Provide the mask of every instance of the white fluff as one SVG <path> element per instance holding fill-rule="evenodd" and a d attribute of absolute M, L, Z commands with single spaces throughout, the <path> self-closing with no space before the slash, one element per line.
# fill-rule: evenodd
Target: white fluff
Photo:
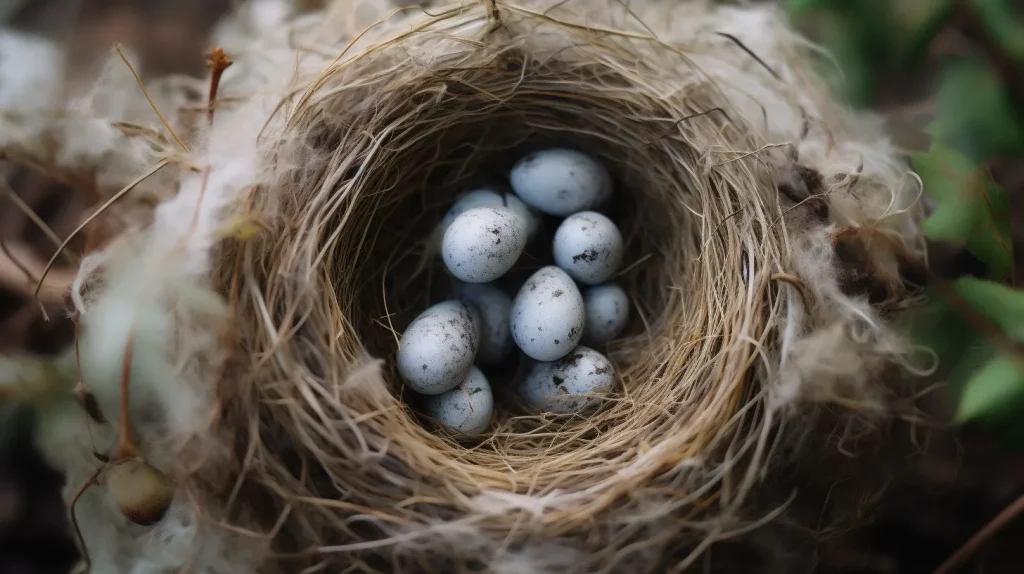
<path fill-rule="evenodd" d="M 61 47 L 45 38 L 0 27 L 0 148 L 18 142 L 38 142 L 49 123 L 57 113 L 64 59 Z"/>
<path fill-rule="evenodd" d="M 63 52 L 58 45 L 42 37 L 24 33 L 9 29 L 0 28 L 0 108 L 5 114 L 25 110 L 46 110 L 56 106 L 59 96 L 61 74 L 63 70 Z"/>
<path fill-rule="evenodd" d="M 65 497 L 68 501 L 102 463 L 91 453 L 111 453 L 117 424 L 122 362 L 129 336 L 132 340 L 130 413 L 135 436 L 147 461 L 173 479 L 186 476 L 184 465 L 223 455 L 214 441 L 195 443 L 192 439 L 205 433 L 214 398 L 212 380 L 222 360 L 219 340 L 227 317 L 224 302 L 208 288 L 209 248 L 218 240 L 223 208 L 258 171 L 249 155 L 235 152 L 227 141 L 187 160 L 210 170 L 205 182 L 202 173 L 179 170 L 177 162 L 189 154 L 172 138 L 119 55 L 112 52 L 95 84 L 65 100 L 54 87 L 62 75 L 55 61 L 61 54 L 55 45 L 5 32 L 0 37 L 4 58 L 0 63 L 1 131 L 5 139 L 0 145 L 14 145 L 60 167 L 95 169 L 98 191 L 107 195 L 119 190 L 164 158 L 173 164 L 139 184 L 121 204 L 104 216 L 130 224 L 116 243 L 86 258 L 74 286 L 73 301 L 81 316 L 82 379 L 111 425 L 93 424 L 73 401 L 50 404 L 36 436 L 50 463 L 66 473 Z M 108 498 L 101 482 L 83 495 L 75 508 L 95 572 L 126 573 L 173 572 L 190 563 L 199 573 L 251 573 L 266 551 L 264 545 L 226 531 L 200 518 L 181 487 L 168 514 L 156 527 L 144 528 L 130 524 Z M 194 117 L 177 113 L 206 82 L 168 78 L 147 83 L 148 93 L 178 136 L 188 138 Z M 11 109 L 33 111 L 37 122 L 28 129 L 10 129 Z M 31 66 L 14 67 L 6 57 L 12 49 L 34 58 Z M 144 207 L 146 195 L 167 201 L 153 213 Z M 40 143 L 47 136 L 59 143 L 51 157 Z M 151 218 L 155 225 L 145 230 L 131 229 Z M 73 367 L 64 382 L 68 390 L 74 382 Z M 245 124 L 250 138 L 259 127 Z M 223 113 L 225 124 L 230 125 L 230 113 Z M 208 167 L 223 158 L 215 170 Z"/>

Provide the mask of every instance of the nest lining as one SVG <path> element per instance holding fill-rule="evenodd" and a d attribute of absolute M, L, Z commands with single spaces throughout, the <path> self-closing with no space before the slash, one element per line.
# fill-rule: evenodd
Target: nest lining
<path fill-rule="evenodd" d="M 392 328 L 399 331 L 444 291 L 446 282 L 430 247 L 430 233 L 459 190 L 500 177 L 518 156 L 537 145 L 572 145 L 595 153 L 619 175 L 620 200 L 633 215 L 622 222 L 630 261 L 638 262 L 621 278 L 640 307 L 633 335 L 616 343 L 611 352 L 623 378 L 623 397 L 596 417 L 502 417 L 494 438 L 458 456 L 470 477 L 466 488 L 490 485 L 504 489 L 521 480 L 540 488 L 564 478 L 565 465 L 575 466 L 579 459 L 628 461 L 640 432 L 656 443 L 663 432 L 680 439 L 678 457 L 689 458 L 685 445 L 695 439 L 684 431 L 694 418 L 683 413 L 707 413 L 710 428 L 729 421 L 717 408 L 729 409 L 730 399 L 704 402 L 691 398 L 712 375 L 726 327 L 737 320 L 702 304 L 727 297 L 729 289 L 744 290 L 737 274 L 731 286 L 717 278 L 729 257 L 740 258 L 743 245 L 723 234 L 707 248 L 704 265 L 699 264 L 698 220 L 686 202 L 699 203 L 700 194 L 738 197 L 726 181 L 732 174 L 701 178 L 686 167 L 698 161 L 689 147 L 669 137 L 650 144 L 650 134 L 665 128 L 665 119 L 639 116 L 628 125 L 620 117 L 637 95 L 624 88 L 609 96 L 587 97 L 565 92 L 566 78 L 588 77 L 612 84 L 626 84 L 607 71 L 579 69 L 567 72 L 522 61 L 522 54 L 507 54 L 510 71 L 500 76 L 488 67 L 460 80 L 478 89 L 446 89 L 447 80 L 430 77 L 372 89 L 398 109 L 377 106 L 369 118 L 353 118 L 352 132 L 395 133 L 381 138 L 379 151 L 362 159 L 363 176 L 342 179 L 333 190 L 309 189 L 310 196 L 293 198 L 304 219 L 294 235 L 275 236 L 276 242 L 318 240 L 301 248 L 324 255 L 313 292 L 336 295 L 323 309 L 311 302 L 310 317 L 323 313 L 323 331 L 311 326 L 311 332 L 338 338 L 313 369 L 345 373 L 364 360 L 364 354 L 391 359 L 397 347 Z M 451 463 L 451 443 L 426 430 L 401 406 L 401 389 L 389 367 L 385 369 L 394 402 L 381 417 L 404 427 L 413 443 L 424 443 L 439 451 L 437 475 L 443 477 Z M 309 260 L 283 258 L 269 276 L 294 277 Z M 548 261 L 528 256 L 514 269 L 510 286 Z M 613 446 L 595 439 L 612 426 L 625 437 Z M 668 110 L 648 98 L 649 113 L 671 117 Z M 315 177 L 325 181 L 345 167 L 330 165 Z M 726 394 L 738 402 L 744 395 L 741 383 Z M 605 463 L 599 472 L 614 477 L 620 469 Z M 328 144 L 350 150 L 354 141 Z M 663 420 L 676 422 L 650 433 Z M 721 213 L 707 213 L 706 219 L 721 220 Z M 617 133 L 602 140 L 594 133 Z M 424 101 L 412 111 L 409 102 Z M 660 405 L 652 414 L 645 405 Z M 685 163 L 670 159 L 688 155 Z M 267 294 L 276 295 L 272 280 Z M 335 364 L 343 356 L 348 364 Z"/>

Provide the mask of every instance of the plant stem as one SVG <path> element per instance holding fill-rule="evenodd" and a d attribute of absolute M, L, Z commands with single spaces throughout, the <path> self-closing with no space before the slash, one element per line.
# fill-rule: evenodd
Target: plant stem
<path fill-rule="evenodd" d="M 208 124 L 212 125 L 214 116 L 216 100 L 220 82 L 223 73 L 233 62 L 220 47 L 214 47 L 209 53 L 207 59 L 207 65 L 211 72 L 211 77 L 208 98 L 208 102 L 207 118 Z"/>
<path fill-rule="evenodd" d="M 1005 526 L 1024 512 L 1024 494 L 1022 494 L 988 523 L 974 534 L 956 552 L 934 571 L 934 574 L 952 574 L 963 565 L 988 541 Z"/>
<path fill-rule="evenodd" d="M 122 364 L 122 374 L 120 394 L 120 406 L 118 435 L 116 445 L 111 460 L 115 462 L 121 461 L 138 456 L 138 449 L 132 436 L 129 413 L 129 394 L 131 366 L 134 336 L 134 323 L 129 332 L 125 346 Z"/>
<path fill-rule="evenodd" d="M 76 506 L 78 501 L 88 488 L 95 484 L 104 467 L 101 467 L 95 471 L 83 485 L 78 490 L 72 500 L 70 506 L 70 518 L 76 534 L 80 548 L 82 552 L 85 568 L 84 572 L 87 573 L 91 570 L 91 561 L 87 546 L 78 523 L 76 513 Z"/>

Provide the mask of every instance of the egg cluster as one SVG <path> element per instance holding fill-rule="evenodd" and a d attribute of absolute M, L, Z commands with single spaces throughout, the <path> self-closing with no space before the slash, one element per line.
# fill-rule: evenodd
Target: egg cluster
<path fill-rule="evenodd" d="M 462 195 L 450 208 L 439 224 L 440 252 L 448 272 L 457 280 L 452 299 L 433 305 L 414 319 L 402 336 L 396 362 L 399 374 L 410 389 L 425 396 L 423 413 L 455 431 L 474 435 L 488 428 L 495 402 L 488 379 L 479 368 L 502 364 L 517 347 L 530 361 L 517 391 L 530 406 L 546 412 L 573 413 L 588 407 L 595 395 L 612 390 L 615 376 L 611 362 L 599 352 L 581 343 L 598 347 L 618 336 L 627 325 L 630 304 L 624 289 L 609 281 L 620 268 L 624 254 L 623 237 L 614 222 L 597 211 L 609 201 L 613 183 L 606 169 L 593 158 L 572 149 L 555 148 L 533 153 L 515 163 L 508 177 L 512 192 L 497 188 L 481 188 Z M 528 244 L 539 241 L 542 231 L 541 213 L 562 218 L 551 241 L 554 265 L 545 266 L 530 275 L 513 299 L 492 282 L 504 276 L 517 262 Z"/>

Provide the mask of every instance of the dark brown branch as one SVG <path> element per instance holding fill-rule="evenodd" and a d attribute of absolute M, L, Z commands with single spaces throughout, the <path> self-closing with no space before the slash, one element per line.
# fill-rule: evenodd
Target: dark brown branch
<path fill-rule="evenodd" d="M 1021 495 L 969 539 L 948 559 L 935 570 L 933 574 L 952 574 L 965 564 L 979 549 L 1004 527 L 1024 512 L 1024 495 Z"/>

